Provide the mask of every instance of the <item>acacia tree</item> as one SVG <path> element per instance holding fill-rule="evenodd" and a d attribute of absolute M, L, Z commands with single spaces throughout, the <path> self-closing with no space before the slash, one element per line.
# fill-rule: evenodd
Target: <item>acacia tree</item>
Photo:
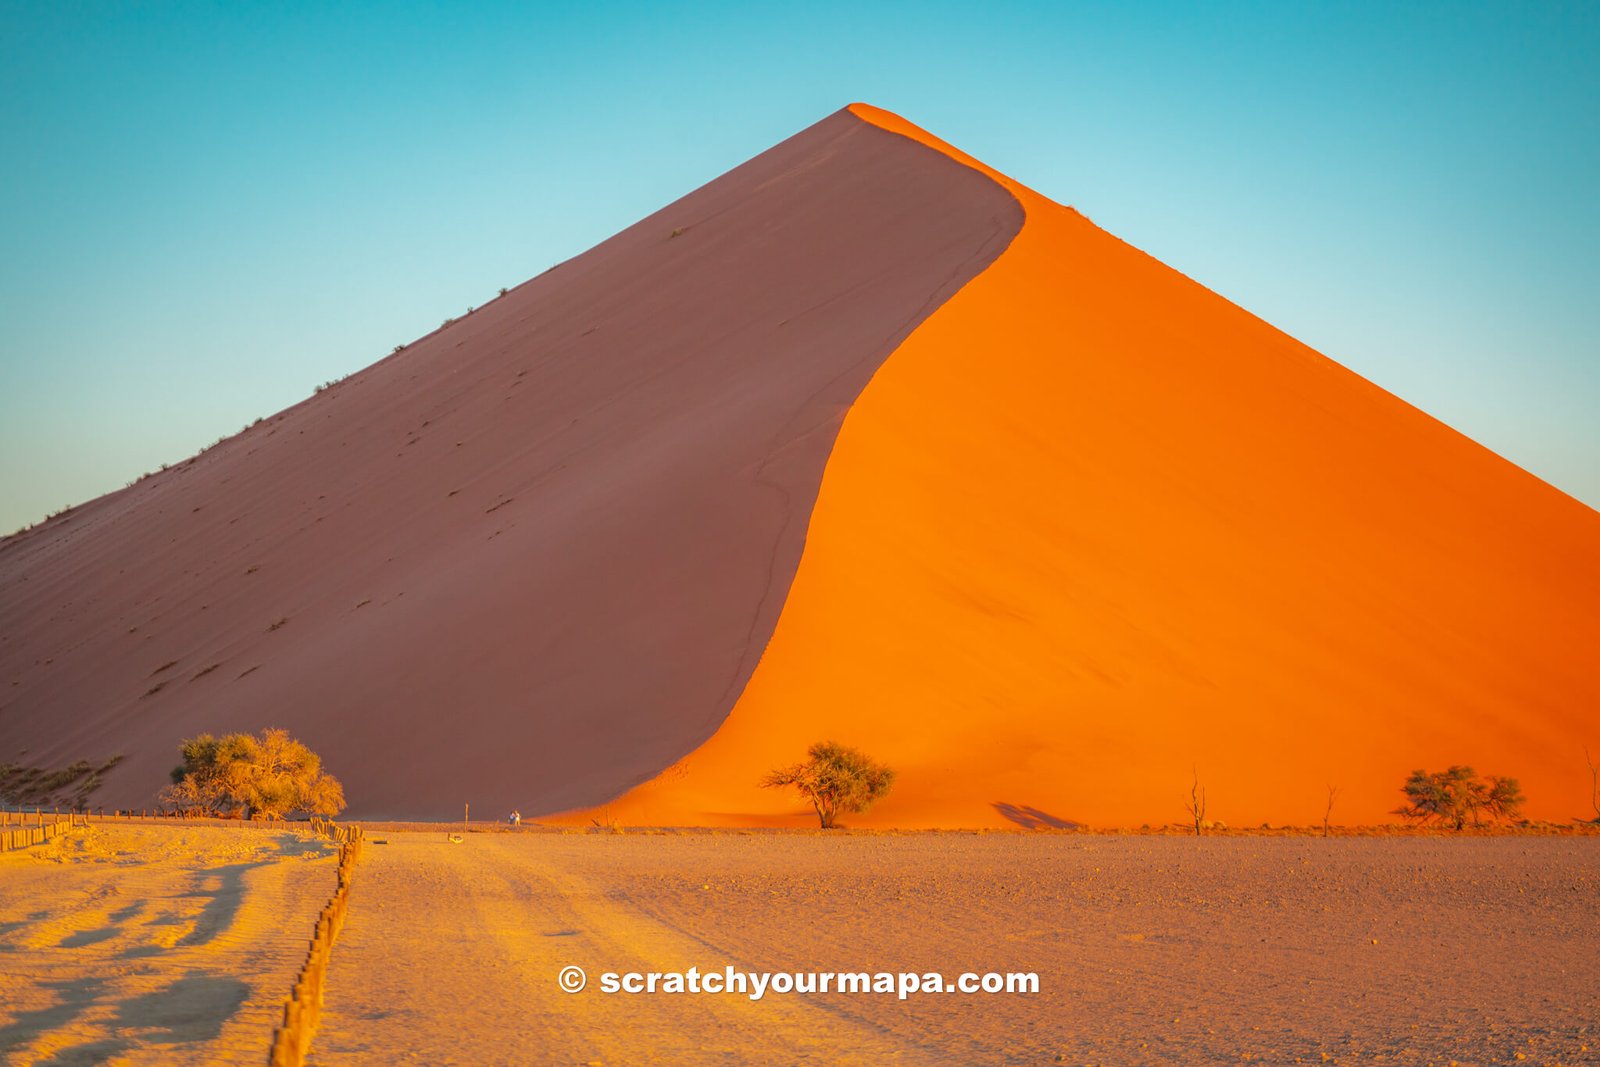
<path fill-rule="evenodd" d="M 888 792 L 895 778 L 895 770 L 874 761 L 858 750 L 829 741 L 814 744 L 808 748 L 808 761 L 770 772 L 761 783 L 765 788 L 793 787 L 812 804 L 823 829 L 835 828 L 839 813 L 860 813 Z"/>
<path fill-rule="evenodd" d="M 1418 822 L 1440 822 L 1460 832 L 1470 818 L 1474 826 L 1481 826 L 1484 815 L 1495 821 L 1516 819 L 1525 800 L 1518 779 L 1500 776 L 1479 777 L 1471 766 L 1453 765 L 1443 771 L 1430 774 L 1422 770 L 1414 770 L 1401 788 L 1408 802 L 1392 812 Z"/>
<path fill-rule="evenodd" d="M 161 799 L 181 811 L 196 814 L 232 813 L 242 817 L 280 818 L 297 810 L 331 817 L 346 807 L 342 787 L 336 778 L 321 771 L 321 758 L 282 729 L 268 729 L 258 736 L 240 733 L 217 738 L 206 733 L 184 741 L 180 747 L 183 762 L 172 771 L 173 784 L 162 791 Z"/>
<path fill-rule="evenodd" d="M 206 815 L 226 812 L 235 813 L 247 807 L 249 794 L 249 769 L 254 761 L 257 745 L 256 739 L 249 734 L 231 734 L 219 739 L 207 733 L 183 741 L 180 746 L 181 763 L 171 771 L 172 785 L 162 791 L 161 800 L 185 814 Z"/>

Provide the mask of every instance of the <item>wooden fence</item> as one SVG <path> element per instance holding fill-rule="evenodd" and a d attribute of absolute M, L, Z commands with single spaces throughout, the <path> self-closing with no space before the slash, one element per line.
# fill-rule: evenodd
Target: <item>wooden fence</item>
<path fill-rule="evenodd" d="M 0 811 L 0 853 L 28 847 L 46 842 L 73 827 L 87 825 L 88 815 L 73 813 L 66 814 L 50 813 L 37 809 L 31 813 L 16 811 Z"/>
<path fill-rule="evenodd" d="M 269 1060 L 270 1067 L 301 1067 L 320 1019 L 326 974 L 333 944 L 344 924 L 354 868 L 362 853 L 364 837 L 360 826 L 339 827 L 330 820 L 313 817 L 312 830 L 339 844 L 338 881 L 335 893 L 319 915 L 305 962 L 285 1003 L 282 1022 L 275 1032 Z"/>

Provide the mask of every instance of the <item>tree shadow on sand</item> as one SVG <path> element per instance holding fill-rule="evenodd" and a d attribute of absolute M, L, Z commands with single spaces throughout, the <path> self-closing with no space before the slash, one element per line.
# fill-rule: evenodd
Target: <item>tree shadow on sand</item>
<path fill-rule="evenodd" d="M 128 1041 L 118 1038 L 109 1038 L 84 1044 L 62 1048 L 47 1060 L 33 1061 L 36 1067 L 93 1067 L 113 1061 L 133 1047 Z"/>
<path fill-rule="evenodd" d="M 250 987 L 237 978 L 192 972 L 164 988 L 117 1002 L 112 1034 L 83 1044 L 59 1048 L 50 1059 L 25 1061 L 42 1066 L 63 1067 L 104 1063 L 136 1047 L 193 1045 L 213 1042 L 248 998 Z M 47 983 L 42 988 L 57 990 L 59 1000 L 49 1007 L 22 1014 L 13 1022 L 0 1028 L 0 1053 L 25 1049 L 42 1038 L 61 1031 L 106 997 L 106 981 L 98 977 Z"/>
<path fill-rule="evenodd" d="M 196 879 L 200 887 L 214 881 L 214 888 L 202 888 L 190 895 L 207 897 L 191 931 L 176 943 L 177 948 L 208 944 L 233 924 L 245 897 L 243 882 L 245 872 L 274 862 L 269 860 L 220 866 L 199 872 Z"/>
<path fill-rule="evenodd" d="M 94 929 L 78 931 L 65 937 L 59 942 L 57 947 L 64 948 L 77 948 L 95 944 L 121 936 L 124 931 L 122 926 L 115 924 Z"/>
<path fill-rule="evenodd" d="M 125 923 L 141 914 L 145 906 L 144 901 L 135 901 L 111 914 L 107 920 L 107 924 L 98 928 L 81 930 L 64 937 L 58 944 L 58 948 L 76 948 L 95 944 L 122 936 L 125 931 Z"/>
<path fill-rule="evenodd" d="M 48 910 L 41 910 L 28 915 L 25 919 L 0 922 L 0 937 L 4 937 L 16 931 L 23 930 L 33 922 L 37 922 L 47 919 L 50 914 Z M 17 945 L 6 943 L 0 943 L 0 952 L 10 952 L 19 950 Z"/>
<path fill-rule="evenodd" d="M 308 854 L 329 855 L 334 852 L 334 848 L 326 839 L 307 836 L 303 834 L 290 832 L 278 835 L 275 842 L 281 855 L 288 857 L 300 857 Z"/>
<path fill-rule="evenodd" d="M 192 972 L 163 989 L 126 1000 L 119 1005 L 116 1022 L 118 1030 L 138 1030 L 141 1043 L 168 1044 L 188 1044 L 215 1041 L 220 1035 L 223 1027 L 248 998 L 250 987 L 237 978 Z"/>
<path fill-rule="evenodd" d="M 992 805 L 997 812 L 1010 821 L 1025 829 L 1081 829 L 1084 824 L 1055 816 L 1034 807 L 995 801 Z"/>
<path fill-rule="evenodd" d="M 25 1047 L 43 1035 L 57 1031 L 69 1024 L 96 1002 L 105 986 L 105 980 L 98 978 L 82 978 L 62 981 L 42 983 L 41 988 L 57 990 L 58 1002 L 46 1008 L 20 1014 L 14 1021 L 0 1029 L 0 1051 Z"/>

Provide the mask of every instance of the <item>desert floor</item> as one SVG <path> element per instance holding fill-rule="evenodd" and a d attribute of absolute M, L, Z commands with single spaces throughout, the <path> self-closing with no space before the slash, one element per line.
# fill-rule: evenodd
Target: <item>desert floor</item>
<path fill-rule="evenodd" d="M 1590 837 L 1156 837 L 1018 833 L 832 834 L 701 832 L 654 834 L 470 833 L 457 845 L 442 830 L 377 832 L 358 871 L 350 919 L 334 952 L 325 1019 L 311 1054 L 314 1064 L 967 1063 L 1600 1063 L 1600 838 Z M 333 857 L 321 841 L 280 828 L 102 824 L 0 859 L 0 1055 L 10 1064 L 261 1063 L 316 912 L 333 888 Z M 751 971 L 1036 971 L 1038 994 L 798 995 L 603 994 L 602 972 L 719 971 L 728 966 Z M 556 974 L 575 964 L 590 976 L 583 992 L 563 993 Z"/>
<path fill-rule="evenodd" d="M 457 845 L 440 832 L 378 832 L 357 875 L 350 919 L 334 952 L 326 1014 L 311 1059 L 321 1065 L 364 1063 L 488 1064 L 763 1063 L 869 1064 L 1084 1063 L 1600 1063 L 1600 840 L 1593 837 L 1195 838 L 1032 834 L 469 834 Z M 599 991 L 600 973 L 725 968 L 761 970 L 1038 972 L 1037 995 L 777 995 L 609 994 Z M 572 964 L 588 971 L 588 988 L 571 995 L 558 988 L 557 972 Z"/>
<path fill-rule="evenodd" d="M 216 826 L 100 823 L 29 849 L 0 854 L 0 1058 L 7 1064 L 263 1064 L 283 1002 L 304 955 L 318 911 L 333 891 L 336 877 L 332 847 L 303 833 L 248 825 Z"/>

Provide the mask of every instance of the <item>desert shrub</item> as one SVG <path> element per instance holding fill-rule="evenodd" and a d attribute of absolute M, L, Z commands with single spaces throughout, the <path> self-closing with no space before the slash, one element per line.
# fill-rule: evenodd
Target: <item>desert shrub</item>
<path fill-rule="evenodd" d="M 182 763 L 172 771 L 172 784 L 161 792 L 162 801 L 183 813 L 197 815 L 235 814 L 242 817 L 280 818 L 299 811 L 328 816 L 336 815 L 346 807 L 342 787 L 338 780 L 322 771 L 320 758 L 282 729 L 267 729 L 259 736 L 237 732 L 220 738 L 205 734 L 183 741 L 180 747 Z"/>
<path fill-rule="evenodd" d="M 816 743 L 808 749 L 808 761 L 770 772 L 761 784 L 770 788 L 793 787 L 812 805 L 823 829 L 836 827 L 838 814 L 862 812 L 888 792 L 895 778 L 895 770 L 875 762 L 858 750 L 829 741 Z"/>
<path fill-rule="evenodd" d="M 1458 831 L 1463 829 L 1469 819 L 1476 826 L 1481 826 L 1485 815 L 1492 821 L 1517 819 L 1525 799 L 1516 778 L 1497 776 L 1480 778 L 1471 766 L 1453 765 L 1442 772 L 1413 771 L 1401 788 L 1407 802 L 1392 813 L 1420 823 L 1436 822 Z"/>
<path fill-rule="evenodd" d="M 80 760 L 67 767 L 55 770 L 11 764 L 0 764 L 0 803 L 21 806 L 55 806 L 65 803 L 74 810 L 86 810 L 89 796 L 102 784 L 101 778 L 121 761 L 122 755 L 112 757 L 97 767 L 86 760 Z"/>

